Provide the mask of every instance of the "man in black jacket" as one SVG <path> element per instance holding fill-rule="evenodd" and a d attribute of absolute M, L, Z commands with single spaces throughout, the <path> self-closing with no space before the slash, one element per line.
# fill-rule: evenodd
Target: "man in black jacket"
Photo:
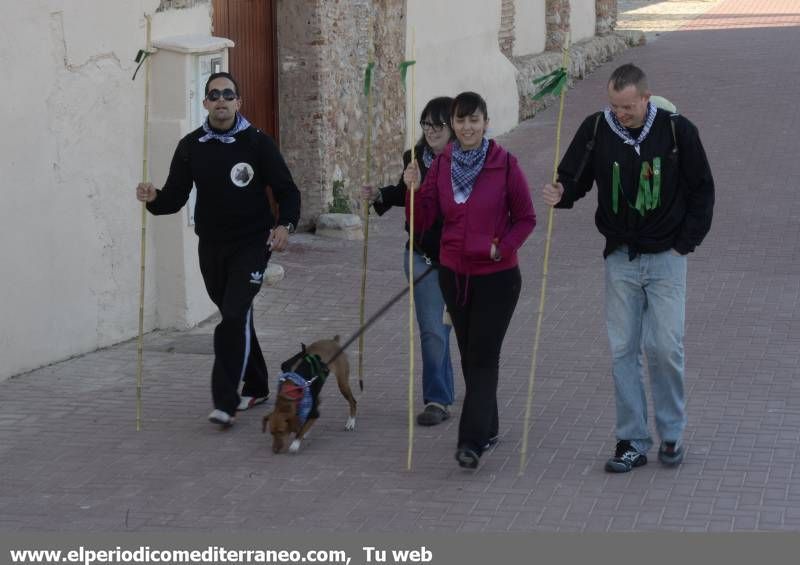
<path fill-rule="evenodd" d="M 273 140 L 250 124 L 239 112 L 241 101 L 235 79 L 229 73 L 215 73 L 207 80 L 203 105 L 209 113 L 205 123 L 180 141 L 173 157 L 167 181 L 160 191 L 148 182 L 137 185 L 137 199 L 147 203 L 147 210 L 156 215 L 176 213 L 184 206 L 194 183 L 197 189 L 195 213 L 195 231 L 199 238 L 199 260 L 201 272 L 210 298 L 219 307 L 222 317 L 214 332 L 215 359 L 212 373 L 212 395 L 215 408 L 209 416 L 209 420 L 226 428 L 233 425 L 236 410 L 245 410 L 266 400 L 269 396 L 268 371 L 253 327 L 252 302 L 261 287 L 271 251 L 283 251 L 298 220 L 300 211 L 300 194 L 284 161 Z M 280 224 L 272 215 L 266 192 L 267 185 L 271 187 L 280 208 Z"/>
<path fill-rule="evenodd" d="M 644 379 L 643 352 L 647 357 L 657 432 L 661 440 L 658 458 L 666 466 L 678 465 L 684 458 L 683 434 L 686 423 L 684 392 L 684 327 L 687 255 L 700 244 L 710 228 L 714 201 L 714 180 L 696 127 L 686 118 L 657 108 L 651 102 L 645 72 L 630 63 L 613 71 L 608 84 L 609 106 L 602 112 L 585 118 L 558 169 L 558 183 L 545 185 L 543 196 L 548 205 L 569 209 L 597 183 L 598 206 L 595 217 L 597 227 L 605 238 L 606 306 L 607 326 L 612 355 L 616 403 L 616 450 L 605 466 L 607 472 L 626 472 L 647 462 L 646 453 L 653 445 L 648 429 Z"/>

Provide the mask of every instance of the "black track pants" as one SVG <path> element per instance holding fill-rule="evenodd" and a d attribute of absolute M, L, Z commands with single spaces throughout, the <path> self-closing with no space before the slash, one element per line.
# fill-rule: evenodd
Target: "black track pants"
<path fill-rule="evenodd" d="M 465 395 L 459 425 L 458 446 L 470 447 L 480 453 L 489 440 L 498 434 L 499 426 L 497 395 L 499 360 L 503 341 L 519 297 L 521 286 L 521 275 L 518 267 L 486 275 L 461 276 L 442 266 L 439 270 L 439 281 L 448 311 L 451 317 L 461 356 L 462 370 L 465 382 Z"/>
<path fill-rule="evenodd" d="M 216 326 L 214 334 L 214 348 L 215 358 L 212 374 L 212 392 L 214 407 L 233 416 L 240 401 L 240 394 L 248 396 L 265 396 L 268 392 L 268 374 L 266 364 L 254 330 L 252 302 L 261 287 L 269 256 L 263 240 L 229 245 L 199 243 L 199 265 L 209 295 L 220 311 L 223 320 Z"/>

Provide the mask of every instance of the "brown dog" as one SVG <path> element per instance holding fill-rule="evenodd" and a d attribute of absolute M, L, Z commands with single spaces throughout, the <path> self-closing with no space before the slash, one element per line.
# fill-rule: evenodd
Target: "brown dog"
<path fill-rule="evenodd" d="M 340 353 L 339 335 L 332 339 L 316 341 L 307 347 L 301 343 L 301 351 L 281 365 L 282 372 L 274 410 L 263 418 L 262 432 L 266 432 L 268 426 L 273 438 L 272 451 L 277 454 L 282 451 L 290 434 L 294 434 L 294 438 L 289 447 L 289 451 L 293 453 L 299 450 L 302 440 L 319 417 L 320 392 L 329 373 L 334 373 L 340 391 L 349 404 L 349 415 L 344 428 L 349 431 L 355 429 L 356 403 L 349 384 L 349 362 L 345 352 Z"/>

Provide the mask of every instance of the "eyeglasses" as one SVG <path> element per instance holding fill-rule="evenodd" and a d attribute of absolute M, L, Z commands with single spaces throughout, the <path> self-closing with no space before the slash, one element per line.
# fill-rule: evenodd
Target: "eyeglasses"
<path fill-rule="evenodd" d="M 420 121 L 420 126 L 423 132 L 429 133 L 430 132 L 437 133 L 441 132 L 444 128 L 448 126 L 448 124 L 443 122 L 441 123 L 433 123 L 428 121 Z"/>
<path fill-rule="evenodd" d="M 221 91 L 218 89 L 213 89 L 209 91 L 206 95 L 206 99 L 212 102 L 218 101 L 220 97 L 224 98 L 227 101 L 232 101 L 238 98 L 237 94 L 233 89 L 227 88 Z"/>

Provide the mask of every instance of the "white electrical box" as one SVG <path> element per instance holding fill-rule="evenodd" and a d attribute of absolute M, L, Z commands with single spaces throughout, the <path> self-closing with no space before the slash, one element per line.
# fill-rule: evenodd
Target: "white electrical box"
<path fill-rule="evenodd" d="M 157 102 L 168 111 L 171 107 L 176 110 L 183 109 L 182 114 L 182 136 L 201 126 L 207 114 L 203 106 L 205 84 L 211 74 L 228 69 L 227 50 L 235 44 L 226 38 L 198 35 L 186 35 L 159 39 L 152 43 L 158 50 L 158 63 L 165 75 L 169 75 L 173 88 L 163 87 L 158 93 L 159 98 L 166 96 L 176 97 L 172 100 L 161 99 Z M 193 188 L 186 206 L 187 222 L 189 226 L 194 226 L 194 213 L 197 189 Z"/>

